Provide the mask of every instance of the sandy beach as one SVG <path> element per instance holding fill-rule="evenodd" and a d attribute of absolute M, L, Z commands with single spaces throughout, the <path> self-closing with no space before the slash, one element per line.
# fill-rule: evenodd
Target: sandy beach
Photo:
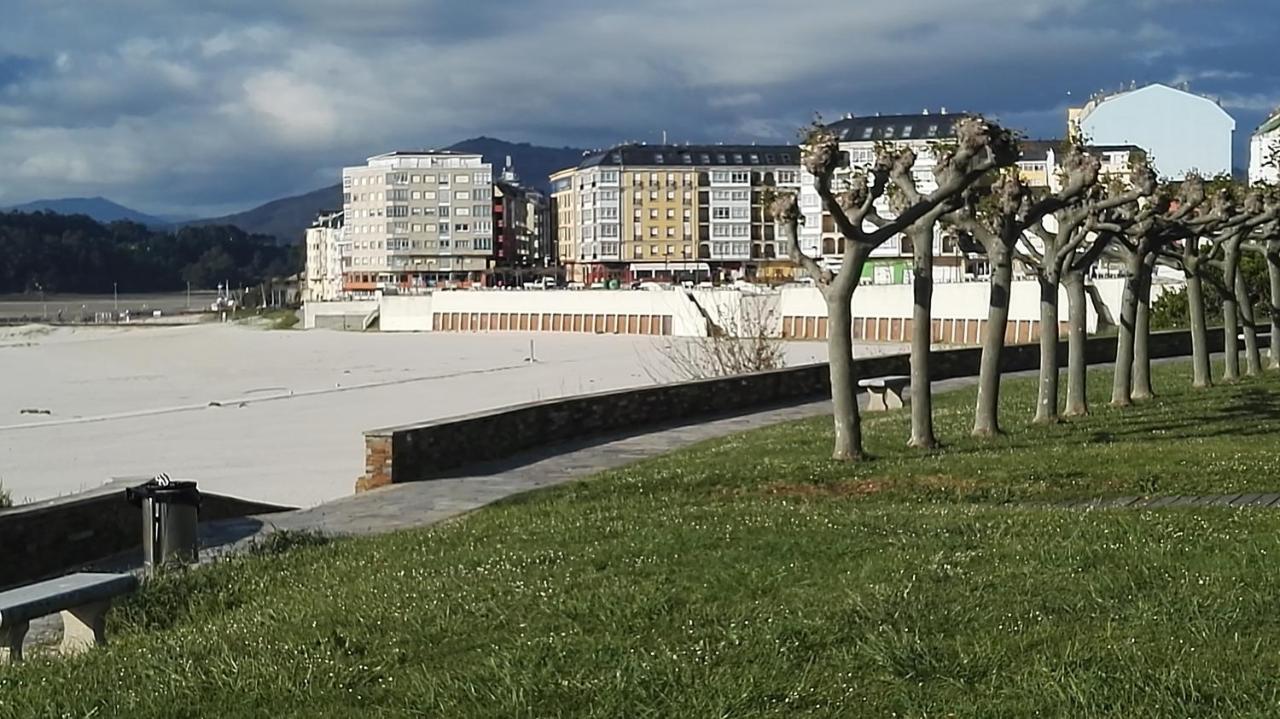
<path fill-rule="evenodd" d="M 643 337 L 571 335 L 346 333 L 333 331 L 270 331 L 231 324 L 169 328 L 56 328 L 29 326 L 0 329 L 0 484 L 20 503 L 76 492 L 118 477 L 150 476 L 160 472 L 196 480 L 208 491 L 306 507 L 351 493 L 364 464 L 362 431 L 547 398 L 650 384 L 663 369 L 661 341 Z M 800 343 L 787 347 L 789 363 L 824 359 L 823 343 Z M 535 362 L 529 362 L 531 340 Z"/>

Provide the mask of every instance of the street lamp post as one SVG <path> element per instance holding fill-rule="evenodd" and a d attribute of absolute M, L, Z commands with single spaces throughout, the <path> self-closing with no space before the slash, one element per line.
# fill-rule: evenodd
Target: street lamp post
<path fill-rule="evenodd" d="M 119 315 L 118 302 L 118 283 L 113 281 L 113 312 L 117 319 Z"/>

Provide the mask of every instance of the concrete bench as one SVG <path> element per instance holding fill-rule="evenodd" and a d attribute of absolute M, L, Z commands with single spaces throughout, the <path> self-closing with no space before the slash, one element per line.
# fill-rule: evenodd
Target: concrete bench
<path fill-rule="evenodd" d="M 105 643 L 105 620 L 112 598 L 134 591 L 138 584 L 137 577 L 127 574 L 77 573 L 55 579 L 0 592 L 0 638 L 8 649 L 11 662 L 21 661 L 23 641 L 29 627 L 30 620 L 57 612 L 61 613 L 64 629 L 60 650 L 64 653 L 74 653 Z"/>
<path fill-rule="evenodd" d="M 910 378 L 906 376 L 883 376 L 859 380 L 858 384 L 860 388 L 867 390 L 869 394 L 868 403 L 864 411 L 871 412 L 880 412 L 904 407 L 902 392 L 910 383 Z"/>

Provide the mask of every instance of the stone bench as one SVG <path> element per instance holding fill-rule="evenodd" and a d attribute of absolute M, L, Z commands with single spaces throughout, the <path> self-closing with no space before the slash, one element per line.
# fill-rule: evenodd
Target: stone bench
<path fill-rule="evenodd" d="M 863 379 L 858 382 L 859 387 L 868 391 L 869 396 L 865 412 L 880 412 L 904 407 L 903 389 L 910 384 L 910 377 L 893 375 Z"/>
<path fill-rule="evenodd" d="M 129 574 L 78 573 L 0 592 L 0 648 L 7 647 L 11 663 L 21 661 L 23 642 L 31 620 L 57 612 L 61 613 L 64 629 L 60 650 L 64 653 L 74 653 L 105 643 L 105 618 L 113 598 L 132 592 L 138 585 L 137 577 Z"/>

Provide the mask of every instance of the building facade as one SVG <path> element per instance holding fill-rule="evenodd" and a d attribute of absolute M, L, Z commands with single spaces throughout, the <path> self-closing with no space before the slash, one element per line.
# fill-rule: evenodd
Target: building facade
<path fill-rule="evenodd" d="M 1251 139 L 1249 175 L 1249 183 L 1262 183 L 1275 184 L 1280 183 L 1280 109 L 1255 131 Z"/>
<path fill-rule="evenodd" d="M 1166 179 L 1181 179 L 1194 170 L 1206 177 L 1232 174 L 1232 141 L 1236 122 L 1215 100 L 1159 83 L 1116 93 L 1096 95 L 1084 107 L 1068 110 L 1069 131 L 1078 132 L 1091 145 L 1135 145 L 1147 152 L 1157 173 Z"/>
<path fill-rule="evenodd" d="M 441 285 L 466 286 L 483 282 L 491 269 L 494 249 L 492 207 L 492 169 L 479 155 L 442 151 L 423 152 L 393 152 L 371 157 L 366 165 L 343 168 L 344 220 L 351 245 L 350 266 L 344 279 L 344 290 L 353 294 L 381 290 L 411 291 Z"/>
<path fill-rule="evenodd" d="M 826 126 L 838 137 L 840 150 L 847 155 L 848 168 L 837 172 L 834 186 L 843 191 L 842 184 L 854 169 L 866 169 L 874 164 L 877 144 L 909 146 L 918 156 L 912 173 L 921 193 L 933 192 L 938 187 L 932 172 L 937 163 L 932 150 L 935 143 L 953 141 L 956 137 L 956 124 L 971 115 L 960 113 L 947 113 L 944 108 L 940 113 L 859 117 L 849 115 Z M 801 250 L 835 271 L 841 266 L 845 239 L 835 226 L 834 220 L 826 211 L 814 186 L 814 178 L 807 170 L 802 173 L 800 204 L 805 220 L 800 232 Z M 907 238 L 897 236 L 889 240 L 871 253 L 860 280 L 865 283 L 892 284 L 911 282 L 914 251 Z M 953 236 L 940 226 L 934 237 L 934 274 L 937 281 L 958 281 L 971 274 L 981 274 L 984 259 L 967 255 Z M 887 197 L 881 199 L 877 207 L 881 215 L 890 216 Z M 868 223 L 868 231 L 875 229 Z"/>
<path fill-rule="evenodd" d="M 765 197 L 771 188 L 799 191 L 799 150 L 791 146 L 721 145 L 655 145 L 627 144 L 588 154 L 578 166 L 551 175 L 558 255 L 568 280 L 587 283 L 655 279 L 689 281 L 769 280 L 790 277 L 790 265 L 776 239 L 774 224 L 765 215 Z"/>
<path fill-rule="evenodd" d="M 339 299 L 343 292 L 345 268 L 350 261 L 350 246 L 344 227 L 344 213 L 340 211 L 322 211 L 306 232 L 306 249 L 305 282 L 301 291 L 301 301 L 329 301 Z"/>
<path fill-rule="evenodd" d="M 550 200 L 543 192 L 522 185 L 508 158 L 506 168 L 493 186 L 494 267 L 491 284 L 511 285 L 533 278 L 557 278 L 554 245 L 551 234 Z"/>

